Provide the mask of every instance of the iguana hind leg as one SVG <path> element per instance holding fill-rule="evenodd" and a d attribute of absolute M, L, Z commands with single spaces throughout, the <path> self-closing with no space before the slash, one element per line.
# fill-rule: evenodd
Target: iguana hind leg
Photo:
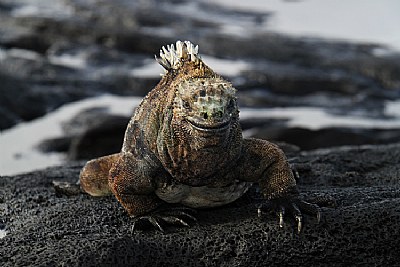
<path fill-rule="evenodd" d="M 154 193 L 153 185 L 150 178 L 151 171 L 146 171 L 146 165 L 141 160 L 137 160 L 131 153 L 118 153 L 98 158 L 87 162 L 80 174 L 80 186 L 85 192 L 93 196 L 103 196 L 113 194 L 125 209 L 130 216 L 141 215 L 157 207 L 161 202 Z"/>
<path fill-rule="evenodd" d="M 53 181 L 53 185 L 55 190 L 57 194 L 70 196 L 79 194 L 85 192 L 93 196 L 104 196 L 112 194 L 109 186 L 108 181 L 109 172 L 112 166 L 115 161 L 120 155 L 117 153 L 92 160 L 86 163 L 84 167 L 80 173 L 80 177 L 77 183 L 73 183 L 62 181 Z"/>
<path fill-rule="evenodd" d="M 87 193 L 93 196 L 103 196 L 113 194 L 109 186 L 108 179 L 110 170 L 113 165 L 121 155 L 119 153 L 114 154 L 98 158 L 87 162 L 80 174 L 80 184 L 82 189 Z"/>

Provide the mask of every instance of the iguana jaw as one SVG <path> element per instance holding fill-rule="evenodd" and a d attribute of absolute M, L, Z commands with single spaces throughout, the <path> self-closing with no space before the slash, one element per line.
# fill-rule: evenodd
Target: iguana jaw
<path fill-rule="evenodd" d="M 225 131 L 229 128 L 231 120 L 221 121 L 223 122 L 207 123 L 201 123 L 193 121 L 194 120 L 187 119 L 188 123 L 195 129 L 199 131 L 206 132 L 220 132 Z"/>

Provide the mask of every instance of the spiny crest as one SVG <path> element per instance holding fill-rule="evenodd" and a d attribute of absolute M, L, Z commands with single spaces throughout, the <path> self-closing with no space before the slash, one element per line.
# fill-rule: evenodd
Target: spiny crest
<path fill-rule="evenodd" d="M 189 41 L 185 41 L 183 42 L 178 40 L 176 43 L 176 47 L 174 47 L 174 44 L 168 45 L 166 49 L 164 46 L 160 50 L 160 58 L 156 58 L 157 62 L 167 70 L 178 69 L 181 65 L 181 59 L 186 59 L 194 62 L 201 59 L 198 53 L 198 45 L 196 46 Z"/>

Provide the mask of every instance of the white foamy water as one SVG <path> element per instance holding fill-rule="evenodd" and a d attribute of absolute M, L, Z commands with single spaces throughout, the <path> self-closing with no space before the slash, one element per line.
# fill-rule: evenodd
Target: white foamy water
<path fill-rule="evenodd" d="M 46 0 L 15 0 L 14 2 L 17 7 L 13 10 L 11 14 L 16 17 L 27 17 L 31 16 L 36 17 L 41 17 L 56 18 L 61 19 L 69 17 L 73 15 L 74 11 L 71 6 L 66 3 L 62 1 Z"/>
<path fill-rule="evenodd" d="M 261 118 L 281 119 L 288 120 L 287 125 L 289 127 L 300 127 L 315 130 L 331 127 L 365 128 L 366 129 L 372 128 L 377 129 L 395 129 L 400 128 L 400 101 L 388 101 L 386 104 L 386 110 L 385 115 L 392 117 L 389 119 L 377 119 L 358 116 L 346 116 L 334 115 L 326 112 L 322 109 L 317 107 L 302 107 L 280 108 L 262 108 L 258 109 L 246 108 L 241 109 L 240 115 L 242 119 Z"/>
<path fill-rule="evenodd" d="M 374 42 L 386 45 L 396 50 L 400 50 L 400 1 L 396 0 L 349 0 L 345 1 L 329 0 L 313 0 L 295 1 L 273 0 L 248 0 L 244 1 L 236 0 L 201 0 L 206 2 L 219 4 L 228 8 L 235 8 L 243 10 L 262 12 L 273 12 L 271 17 L 266 20 L 261 30 L 268 31 L 273 31 L 298 36 L 321 37 L 325 38 L 342 39 L 357 42 Z M 235 30 L 244 33 L 252 29 L 242 28 Z"/>
<path fill-rule="evenodd" d="M 0 230 L 0 239 L 4 238 L 7 234 L 7 231 L 3 230 Z"/>
<path fill-rule="evenodd" d="M 108 109 L 111 114 L 119 114 L 128 116 L 132 113 L 133 107 L 137 106 L 142 98 L 135 97 L 99 96 L 101 97 L 92 98 L 67 104 L 55 111 L 45 116 L 29 122 L 18 124 L 16 127 L 0 132 L 0 176 L 16 174 L 59 164 L 63 162 L 63 155 L 59 153 L 43 153 L 37 149 L 38 144 L 43 140 L 51 138 L 61 137 L 63 133 L 61 127 L 61 122 L 71 120 L 78 112 L 93 107 L 103 107 Z"/>
<path fill-rule="evenodd" d="M 236 60 L 218 59 L 213 57 L 207 56 L 202 55 L 201 58 L 208 66 L 212 66 L 213 70 L 217 73 L 224 76 L 231 76 L 240 75 L 241 71 L 245 70 L 249 68 L 250 64 L 242 60 Z M 157 73 L 164 74 L 164 69 L 154 60 L 149 60 L 143 67 L 132 69 L 131 75 L 137 77 L 153 77 L 157 76 Z"/>

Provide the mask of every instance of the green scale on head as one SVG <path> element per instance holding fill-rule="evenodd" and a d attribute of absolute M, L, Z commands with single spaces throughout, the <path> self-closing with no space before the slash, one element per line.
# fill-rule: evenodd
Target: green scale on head
<path fill-rule="evenodd" d="M 175 99 L 175 108 L 180 110 L 180 116 L 185 117 L 197 130 L 224 129 L 229 123 L 233 116 L 237 117 L 238 112 L 236 105 L 235 89 L 231 85 L 221 78 L 195 78 L 181 82 L 177 89 L 177 93 Z"/>

